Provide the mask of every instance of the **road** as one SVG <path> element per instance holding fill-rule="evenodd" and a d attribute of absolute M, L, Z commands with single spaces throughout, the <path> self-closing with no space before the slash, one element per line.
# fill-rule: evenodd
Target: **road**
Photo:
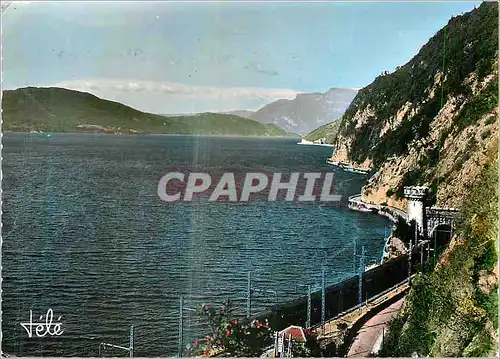
<path fill-rule="evenodd" d="M 355 203 L 359 205 L 363 204 L 365 207 L 370 208 L 375 208 L 379 210 L 385 210 L 391 212 L 392 212 L 398 216 L 404 218 L 406 221 L 407 217 L 407 213 L 404 211 L 398 208 L 383 205 L 377 204 L 373 204 L 367 203 L 362 201 L 362 197 L 361 194 L 357 194 L 359 195 L 354 195 L 349 197 L 349 202 L 351 202 Z"/>
<path fill-rule="evenodd" d="M 378 339 L 382 333 L 382 330 L 387 327 L 389 322 L 396 316 L 400 309 L 405 298 L 402 298 L 380 312 L 370 319 L 362 326 L 349 350 L 347 357 L 364 357 L 369 356 Z"/>

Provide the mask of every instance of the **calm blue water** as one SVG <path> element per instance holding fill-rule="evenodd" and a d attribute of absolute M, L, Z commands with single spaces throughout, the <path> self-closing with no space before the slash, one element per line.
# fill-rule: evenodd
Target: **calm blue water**
<path fill-rule="evenodd" d="M 231 297 L 244 310 L 248 271 L 252 271 L 255 288 L 275 290 L 279 301 L 297 297 L 296 284 L 320 283 L 321 266 L 326 265 L 329 283 L 334 283 L 353 272 L 353 240 L 364 246 L 371 260 L 379 259 L 383 245 L 384 228 L 390 222 L 375 215 L 351 212 L 341 207 L 307 203 L 252 201 L 245 205 L 225 203 L 210 203 L 202 199 L 189 203 L 166 204 L 157 197 L 158 180 L 172 168 L 221 173 L 228 167 L 243 173 L 260 169 L 267 172 L 325 172 L 333 170 L 324 163 L 332 149 L 318 146 L 298 146 L 295 139 L 278 139 L 166 136 L 121 136 L 86 134 L 53 135 L 8 133 L 3 136 L 3 304 L 3 351 L 15 355 L 49 355 L 86 356 L 97 355 L 99 343 L 106 342 L 127 346 L 129 325 L 135 325 L 135 356 L 157 356 L 174 355 L 177 351 L 178 309 L 179 296 L 184 294 L 187 306 L 218 302 Z M 30 308 L 37 315 L 43 314 L 52 307 L 56 316 L 62 315 L 64 334 L 55 338 L 29 339 L 19 323 L 28 320 Z M 362 176 L 336 172 L 335 191 L 346 197 L 359 191 L 362 185 Z M 186 343 L 205 328 L 194 313 L 185 311 Z M 273 294 L 258 293 L 254 299 L 254 311 L 261 310 L 276 300 Z"/>

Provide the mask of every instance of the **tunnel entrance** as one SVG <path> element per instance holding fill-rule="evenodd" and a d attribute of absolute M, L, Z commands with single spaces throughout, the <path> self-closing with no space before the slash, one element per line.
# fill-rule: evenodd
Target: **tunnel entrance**
<path fill-rule="evenodd" d="M 452 235 L 452 227 L 448 224 L 439 224 L 434 227 L 430 233 L 429 239 L 431 243 L 429 243 L 431 251 L 431 260 L 434 265 L 436 264 L 439 257 L 447 247 Z"/>

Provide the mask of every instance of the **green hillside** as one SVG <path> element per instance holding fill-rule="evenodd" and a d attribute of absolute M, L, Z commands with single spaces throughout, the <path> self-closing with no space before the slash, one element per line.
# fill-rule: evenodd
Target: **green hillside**
<path fill-rule="evenodd" d="M 483 2 L 479 7 L 460 16 L 452 17 L 446 26 L 435 34 L 412 59 L 391 73 L 385 71 L 369 85 L 360 90 L 341 119 L 334 143 L 336 150 L 332 160 L 352 163 L 354 167 L 369 167 L 378 173 L 363 189 L 363 199 L 373 203 L 389 202 L 394 206 L 403 208 L 402 194 L 404 186 L 415 185 L 426 185 L 430 187 L 439 205 L 460 207 L 471 184 L 480 171 L 478 164 L 484 162 L 485 149 L 498 135 L 498 2 Z"/>
<path fill-rule="evenodd" d="M 420 356 L 443 357 L 469 357 L 494 356 L 498 347 L 498 280 L 495 273 L 498 268 L 497 260 L 498 232 L 498 142 L 494 142 L 488 150 L 487 161 L 478 179 L 470 191 L 462 212 L 463 218 L 457 232 L 458 236 L 454 238 L 454 245 L 445 254 L 434 272 L 427 274 L 421 274 L 415 279 L 403 310 L 391 324 L 389 333 L 385 339 L 381 356 L 410 357 L 414 352 Z"/>
<path fill-rule="evenodd" d="M 119 103 L 98 98 L 92 94 L 59 88 L 41 88 L 29 87 L 10 91 L 4 91 L 2 100 L 3 114 L 3 130 L 19 132 L 39 131 L 46 132 L 77 132 L 81 131 L 104 132 L 129 132 L 171 134 L 237 135 L 250 136 L 292 136 L 274 125 L 267 125 L 248 119 L 233 115 L 207 113 L 191 116 L 166 117 L 139 111 Z"/>
<path fill-rule="evenodd" d="M 306 140 L 313 141 L 318 140 L 324 138 L 326 143 L 333 144 L 335 140 L 339 127 L 340 121 L 334 121 L 329 123 L 328 123 L 319 127 L 308 134 L 304 137 Z"/>
<path fill-rule="evenodd" d="M 453 17 L 446 26 L 435 34 L 422 48 L 416 56 L 392 73 L 385 72 L 376 78 L 373 83 L 360 90 L 342 118 L 338 138 L 353 135 L 354 141 L 348 152 L 353 161 L 361 162 L 369 158 L 377 168 L 389 157 L 408 153 L 411 141 L 417 142 L 428 136 L 431 130 L 431 124 L 447 101 L 454 99 L 459 105 L 464 102 L 463 107 L 455 106 L 452 127 L 444 133 L 435 148 L 429 149 L 427 156 L 432 163 L 447 136 L 456 134 L 468 126 L 474 124 L 485 114 L 492 111 L 498 104 L 498 71 L 496 63 L 498 55 L 498 3 L 484 3 L 478 8 L 461 16 Z M 368 114 L 359 125 L 354 116 L 364 110 Z M 490 79 L 490 75 L 494 77 L 494 81 L 488 81 L 486 86 L 482 87 L 477 84 Z M 382 131 L 388 122 L 394 126 L 388 131 Z M 399 110 L 402 118 L 399 122 L 396 118 Z M 443 67 L 445 72 L 443 80 Z"/>
<path fill-rule="evenodd" d="M 360 90 L 340 121 L 334 144 L 333 160 L 349 162 L 356 166 L 368 166 L 375 172 L 362 189 L 362 200 L 371 203 L 385 203 L 405 210 L 409 207 L 403 196 L 404 186 L 423 185 L 431 187 L 432 203 L 442 207 L 452 207 L 461 209 L 461 222 L 454 228 L 450 246 L 430 266 L 428 272 L 417 274 L 401 311 L 391 325 L 384 339 L 381 357 L 475 357 L 496 355 L 498 346 L 498 146 L 498 2 L 483 2 L 479 7 L 460 16 L 453 17 L 444 28 L 438 31 L 411 60 L 391 73 L 385 71 L 369 85 Z"/>

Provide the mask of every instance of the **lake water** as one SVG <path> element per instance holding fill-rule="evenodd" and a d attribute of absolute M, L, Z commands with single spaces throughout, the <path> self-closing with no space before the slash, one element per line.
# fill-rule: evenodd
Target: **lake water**
<path fill-rule="evenodd" d="M 172 168 L 221 173 L 228 168 L 243 172 L 259 170 L 269 172 L 332 172 L 325 162 L 332 148 L 296 145 L 296 139 L 244 138 L 180 136 L 120 136 L 89 134 L 7 134 L 3 138 L 3 248 L 2 252 L 3 300 L 3 351 L 15 355 L 97 356 L 100 341 L 127 346 L 129 326 L 135 327 L 135 356 L 164 356 L 177 354 L 179 295 L 185 296 L 185 305 L 191 307 L 233 299 L 244 314 L 248 271 L 252 271 L 253 287 L 276 291 L 280 302 L 304 293 L 303 287 L 296 291 L 296 285 L 311 283 L 320 286 L 322 265 L 326 268 L 329 285 L 353 273 L 353 240 L 364 247 L 371 261 L 379 259 L 382 252 L 384 229 L 390 222 L 378 216 L 348 211 L 343 206 L 325 206 L 318 203 L 271 202 L 257 200 L 244 205 L 201 201 L 170 203 L 161 202 L 157 194 L 158 180 Z M 35 319 L 49 308 L 53 309 L 55 317 L 61 316 L 64 332 L 60 337 L 30 338 L 19 323 L 29 321 L 29 311 L 33 310 Z M 360 191 L 364 179 L 358 175 L 335 172 L 335 191 L 345 198 Z M 185 344 L 206 328 L 194 312 L 185 311 Z M 253 300 L 253 311 L 261 310 L 277 300 L 272 293 L 258 292 Z M 109 352 L 120 356 L 125 352 Z"/>

